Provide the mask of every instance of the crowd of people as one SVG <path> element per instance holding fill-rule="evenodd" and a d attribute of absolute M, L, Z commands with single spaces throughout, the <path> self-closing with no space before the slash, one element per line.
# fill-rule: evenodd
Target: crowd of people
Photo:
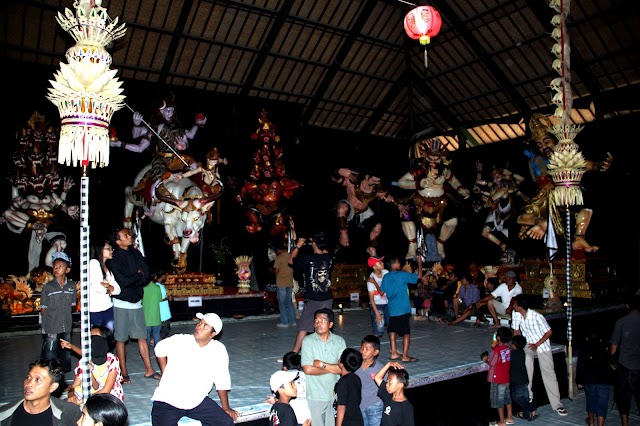
<path fill-rule="evenodd" d="M 368 258 L 370 274 L 367 280 L 371 315 L 371 333 L 362 338 L 359 350 L 346 346 L 345 339 L 333 332 L 334 320 L 331 274 L 333 255 L 326 250 L 326 234 L 320 230 L 308 239 L 302 238 L 277 268 L 291 268 L 283 278 L 288 286 L 294 271 L 302 272 L 306 304 L 297 323 L 292 318 L 293 299 L 287 290 L 278 302 L 288 312 L 280 320 L 298 328 L 292 350 L 284 355 L 281 368 L 270 377 L 269 422 L 272 426 L 415 425 L 413 405 L 405 393 L 410 377 L 403 365 L 420 361 L 410 354 L 412 321 L 429 318 L 452 327 L 476 315 L 476 326 L 488 321 L 495 330 L 491 352 L 480 355 L 487 364 L 491 406 L 499 415 L 492 425 L 512 425 L 515 418 L 533 420 L 540 416 L 533 402 L 533 380 L 536 357 L 550 407 L 560 416 L 568 415 L 561 401 L 551 348 L 552 329 L 544 316 L 532 308 L 512 269 L 497 277 L 493 269 L 482 269 L 473 261 L 463 268 L 450 261 L 417 268 L 397 256 Z M 183 416 L 206 424 L 233 425 L 241 414 L 230 406 L 228 393 L 231 388 L 230 358 L 225 345 L 218 338 L 224 323 L 216 313 L 198 313 L 193 333 L 162 334 L 161 304 L 167 301 L 162 286 L 164 271 L 151 271 L 143 255 L 133 247 L 129 229 L 123 228 L 114 233 L 113 241 L 100 241 L 93 249 L 91 291 L 98 293 L 91 310 L 91 395 L 83 395 L 81 362 L 74 370 L 75 379 L 67 389 L 66 400 L 54 397 L 65 371 L 70 371 L 70 353 L 83 354 L 70 340 L 70 316 L 76 302 L 76 285 L 66 278 L 72 261 L 65 253 L 53 253 L 53 279 L 44 285 L 42 309 L 44 337 L 41 358 L 32 363 L 24 385 L 24 400 L 4 407 L 0 415 L 0 424 L 36 424 L 41 421 L 53 424 L 126 424 L 127 412 L 123 403 L 130 378 L 124 354 L 128 340 L 135 340 L 145 369 L 144 377 L 160 380 L 152 395 L 152 425 L 176 425 Z M 587 424 L 601 426 L 605 422 L 611 386 L 623 426 L 628 425 L 632 397 L 638 402 L 640 361 L 640 294 L 629 300 L 630 313 L 617 321 L 609 340 L 590 332 L 587 346 L 579 354 L 575 383 L 586 392 Z M 381 340 L 386 332 L 389 340 L 389 362 L 379 363 Z M 160 373 L 151 366 L 150 347 L 154 352 Z M 215 387 L 220 403 L 208 396 Z M 412 299 L 409 285 L 416 285 L 417 291 Z M 514 412 L 514 401 L 522 411 Z"/>

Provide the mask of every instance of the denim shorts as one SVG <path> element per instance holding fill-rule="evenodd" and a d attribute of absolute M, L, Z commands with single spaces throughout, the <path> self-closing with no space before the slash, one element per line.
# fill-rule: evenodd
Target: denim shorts
<path fill-rule="evenodd" d="M 593 413 L 597 416 L 606 418 L 608 407 L 608 405 L 611 385 L 606 384 L 585 384 L 586 406 L 586 412 Z"/>
<path fill-rule="evenodd" d="M 510 392 L 510 388 L 509 383 L 504 384 L 490 383 L 490 398 L 491 408 L 501 408 L 508 404 L 512 403 Z"/>

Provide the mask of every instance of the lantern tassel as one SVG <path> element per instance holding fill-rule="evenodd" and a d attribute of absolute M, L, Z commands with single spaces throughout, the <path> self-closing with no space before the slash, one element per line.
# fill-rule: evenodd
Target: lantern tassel
<path fill-rule="evenodd" d="M 426 46 L 425 45 L 424 56 L 424 62 L 425 68 L 428 68 L 428 54 Z"/>

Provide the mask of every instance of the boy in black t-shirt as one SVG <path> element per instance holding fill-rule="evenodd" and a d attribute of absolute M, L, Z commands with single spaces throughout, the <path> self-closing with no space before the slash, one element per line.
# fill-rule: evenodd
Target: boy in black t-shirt
<path fill-rule="evenodd" d="M 379 387 L 378 396 L 383 400 L 383 409 L 381 426 L 415 426 L 414 413 L 413 407 L 411 403 L 405 395 L 404 391 L 409 382 L 409 376 L 403 365 L 397 362 L 390 361 L 375 375 L 374 380 Z M 383 379 L 387 373 L 387 382 Z"/>
<path fill-rule="evenodd" d="M 527 343 L 526 338 L 521 335 L 514 335 L 511 341 L 510 381 L 511 394 L 512 400 L 521 407 L 523 411 L 516 414 L 516 418 L 532 420 L 537 419 L 536 407 L 530 402 L 529 398 L 528 385 L 529 381 L 525 363 L 526 356 L 524 350 Z"/>
<path fill-rule="evenodd" d="M 334 407 L 336 411 L 336 426 L 363 426 L 364 422 L 361 410 L 360 409 L 362 384 L 360 378 L 355 372 L 362 364 L 362 354 L 357 350 L 353 348 L 346 348 L 342 353 L 340 358 L 339 365 L 341 372 L 341 377 L 335 385 L 334 400 Z"/>

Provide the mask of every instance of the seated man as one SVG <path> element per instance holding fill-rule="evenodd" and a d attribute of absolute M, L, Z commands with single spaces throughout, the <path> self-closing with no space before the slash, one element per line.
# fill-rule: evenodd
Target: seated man
<path fill-rule="evenodd" d="M 447 311 L 447 315 L 449 316 L 448 320 L 455 319 L 454 314 L 454 308 L 453 306 L 454 300 L 458 298 L 458 294 L 460 289 L 462 285 L 460 280 L 461 272 L 457 269 L 453 269 L 446 275 L 447 281 L 443 289 L 444 290 L 445 306 Z"/>
<path fill-rule="evenodd" d="M 25 425 L 45 424 L 60 425 L 73 425 L 79 420 L 82 414 L 79 407 L 71 403 L 52 396 L 59 387 L 64 375 L 60 361 L 56 359 L 48 360 L 40 359 L 31 363 L 28 373 L 23 383 L 24 398 L 16 403 L 5 406 L 0 414 L 0 424 Z"/>
<path fill-rule="evenodd" d="M 432 297 L 431 304 L 429 310 L 429 320 L 434 321 L 441 323 L 445 323 L 446 313 L 447 309 L 446 304 L 445 287 L 447 283 L 447 277 L 439 277 L 436 282 L 436 287 L 432 291 Z"/>
<path fill-rule="evenodd" d="M 519 294 L 523 293 L 522 287 L 516 281 L 516 273 L 513 271 L 508 271 L 505 275 L 506 282 L 501 284 L 489 294 L 476 303 L 476 309 L 486 305 L 493 319 L 493 323 L 492 328 L 499 328 L 500 326 L 498 315 L 511 315 L 512 309 L 512 298 Z M 501 301 L 497 301 L 499 297 Z"/>
<path fill-rule="evenodd" d="M 461 282 L 462 284 L 458 293 L 458 297 L 453 298 L 454 319 L 448 322 L 448 325 L 457 324 L 470 316 L 470 313 L 465 316 L 464 315 L 458 316 L 461 308 L 465 314 L 468 308 L 470 308 L 480 300 L 480 290 L 473 282 L 473 278 L 469 272 L 462 273 Z"/>

